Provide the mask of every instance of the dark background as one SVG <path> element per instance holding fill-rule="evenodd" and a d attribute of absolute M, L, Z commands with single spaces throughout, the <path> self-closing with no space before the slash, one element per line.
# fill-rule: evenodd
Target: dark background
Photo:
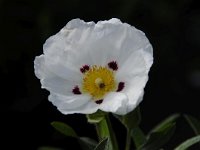
<path fill-rule="evenodd" d="M 144 100 L 141 104 L 142 120 L 141 126 L 146 133 L 157 123 L 169 115 L 176 112 L 190 114 L 200 119 L 199 106 L 200 90 L 200 7 L 195 0 L 115 0 L 99 1 L 91 0 L 88 1 L 80 0 L 0 0 L 0 80 L 1 94 L 0 107 L 1 113 L 0 126 L 1 147 L 6 146 L 4 149 L 20 149 L 35 150 L 39 147 L 45 145 L 61 147 L 71 150 L 79 148 L 76 140 L 69 138 L 65 138 L 56 132 L 50 125 L 51 122 L 56 120 L 65 122 L 72 126 L 80 136 L 88 136 L 96 138 L 95 131 L 92 125 L 88 124 L 84 115 L 62 115 L 47 99 L 49 92 L 41 89 L 39 80 L 34 76 L 33 62 L 36 56 L 42 54 L 42 45 L 48 37 L 56 33 L 70 20 L 76 18 L 80 18 L 86 21 L 93 21 L 106 20 L 115 17 L 120 19 L 124 22 L 128 23 L 145 32 L 154 49 L 154 63 L 150 73 L 150 77 L 145 92 Z M 179 119 L 177 132 L 172 140 L 166 145 L 166 149 L 170 149 L 185 139 L 194 135 L 190 128 L 183 119 Z M 124 138 L 120 138 L 124 133 L 124 128 L 113 118 L 111 118 L 114 123 L 114 128 L 121 144 Z"/>

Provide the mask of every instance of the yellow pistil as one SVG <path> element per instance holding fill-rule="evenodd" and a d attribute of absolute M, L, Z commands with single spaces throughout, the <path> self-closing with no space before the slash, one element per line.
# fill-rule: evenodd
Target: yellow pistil
<path fill-rule="evenodd" d="M 106 67 L 98 66 L 94 65 L 96 66 L 91 66 L 89 70 L 86 72 L 84 74 L 82 85 L 82 92 L 87 93 L 88 93 L 92 96 L 93 100 L 96 100 L 103 99 L 105 95 L 109 92 L 117 90 L 116 89 L 116 84 L 114 76 L 114 72 Z"/>

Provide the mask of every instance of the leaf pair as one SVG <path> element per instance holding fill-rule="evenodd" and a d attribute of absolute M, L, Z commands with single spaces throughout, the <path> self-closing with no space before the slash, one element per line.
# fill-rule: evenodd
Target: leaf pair
<path fill-rule="evenodd" d="M 160 123 L 153 129 L 150 131 L 151 132 L 147 135 L 145 143 L 139 147 L 138 146 L 138 150 L 158 150 L 160 148 L 169 141 L 175 130 L 176 126 L 176 120 L 179 116 L 179 114 L 175 114 L 170 116 Z"/>
<path fill-rule="evenodd" d="M 146 136 L 145 136 L 143 132 L 139 127 L 139 125 L 141 121 L 141 116 L 139 107 L 132 112 L 124 116 L 117 116 L 115 115 L 120 121 L 127 129 L 128 132 L 131 132 L 131 136 L 137 150 L 157 150 L 160 148 L 169 141 L 175 130 L 176 126 L 176 120 L 179 116 L 179 114 L 175 114 L 167 118 L 159 124 Z"/>

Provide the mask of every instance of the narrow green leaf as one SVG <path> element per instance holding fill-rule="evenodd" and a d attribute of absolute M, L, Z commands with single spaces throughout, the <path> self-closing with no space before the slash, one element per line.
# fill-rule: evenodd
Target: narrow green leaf
<path fill-rule="evenodd" d="M 74 138 L 78 137 L 75 131 L 68 125 L 62 122 L 55 121 L 50 124 L 58 131 L 63 134 L 67 136 L 74 137 L 76 137 Z"/>
<path fill-rule="evenodd" d="M 192 116 L 188 115 L 184 115 L 184 117 L 195 133 L 197 135 L 199 135 L 200 133 L 200 120 L 199 120 Z"/>
<path fill-rule="evenodd" d="M 63 134 L 67 136 L 73 137 L 77 139 L 80 145 L 83 150 L 92 150 L 96 147 L 97 143 L 97 142 L 92 139 L 91 139 L 87 137 L 78 137 L 78 136 L 72 128 L 68 125 L 64 123 L 56 121 L 55 121 L 50 124 L 58 131 Z"/>
<path fill-rule="evenodd" d="M 62 150 L 64 149 L 58 148 L 47 146 L 43 146 L 41 147 L 40 147 L 36 150 Z"/>
<path fill-rule="evenodd" d="M 141 120 L 141 116 L 139 107 L 136 108 L 136 109 L 129 113 L 123 116 L 113 115 L 118 119 L 119 119 L 122 124 L 130 131 L 140 124 Z"/>
<path fill-rule="evenodd" d="M 153 128 L 151 132 L 153 132 L 161 130 L 167 126 L 168 126 L 168 124 L 174 123 L 177 119 L 178 118 L 180 117 L 180 114 L 174 114 L 170 116 L 165 119 L 155 127 Z"/>
<path fill-rule="evenodd" d="M 108 150 L 109 148 L 109 142 L 108 138 L 103 139 L 99 144 L 98 144 L 94 150 Z"/>
<path fill-rule="evenodd" d="M 106 113 L 102 111 L 99 110 L 95 113 L 86 115 L 87 119 L 89 123 L 98 123 L 105 118 L 103 117 L 108 113 Z"/>
<path fill-rule="evenodd" d="M 143 132 L 139 127 L 135 127 L 131 132 L 131 136 L 133 140 L 136 147 L 137 148 L 142 147 L 140 146 L 144 145 L 145 141 L 146 143 L 146 138 Z"/>
<path fill-rule="evenodd" d="M 191 146 L 199 142 L 200 142 L 200 135 L 198 136 L 196 136 L 189 139 L 184 142 L 174 149 L 177 150 L 185 150 Z"/>
<path fill-rule="evenodd" d="M 175 130 L 175 123 L 170 124 L 170 123 L 166 125 L 164 125 L 166 126 L 161 128 L 157 131 L 155 131 L 151 133 L 148 137 L 147 142 L 140 148 L 138 149 L 141 150 L 158 150 L 160 148 L 169 141 Z"/>
<path fill-rule="evenodd" d="M 78 141 L 82 149 L 83 150 L 94 150 L 94 149 L 98 143 L 94 140 L 87 137 L 82 137 L 78 138 Z"/>

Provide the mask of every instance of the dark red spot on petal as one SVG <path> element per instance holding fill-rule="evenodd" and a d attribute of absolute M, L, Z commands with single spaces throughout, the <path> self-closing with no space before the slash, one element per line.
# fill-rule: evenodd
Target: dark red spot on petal
<path fill-rule="evenodd" d="M 116 71 L 118 68 L 117 62 L 116 61 L 112 61 L 108 63 L 108 67 L 113 70 Z"/>
<path fill-rule="evenodd" d="M 123 90 L 125 86 L 125 83 L 123 82 L 119 82 L 117 92 L 119 92 Z"/>
<path fill-rule="evenodd" d="M 81 94 L 81 93 L 78 86 L 75 86 L 72 91 L 74 94 Z"/>
<path fill-rule="evenodd" d="M 103 99 L 101 99 L 94 102 L 97 104 L 101 104 L 103 101 Z"/>
<path fill-rule="evenodd" d="M 88 71 L 90 67 L 88 66 L 90 65 L 85 65 L 81 67 L 80 70 L 83 74 L 84 73 Z"/>

